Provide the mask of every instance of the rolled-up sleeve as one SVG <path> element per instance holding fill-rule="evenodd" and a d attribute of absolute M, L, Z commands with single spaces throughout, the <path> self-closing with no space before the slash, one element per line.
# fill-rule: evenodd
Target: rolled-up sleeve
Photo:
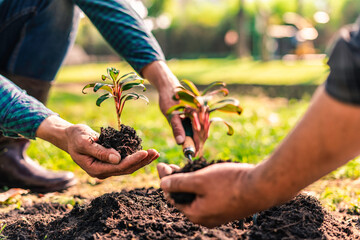
<path fill-rule="evenodd" d="M 142 19 L 129 4 L 126 0 L 73 0 L 87 16 L 110 45 L 139 73 L 148 64 L 157 60 L 164 60 L 164 55 L 158 43 L 150 31 L 146 28 Z"/>
<path fill-rule="evenodd" d="M 353 104 L 360 104 L 360 33 L 359 24 L 355 24 L 352 28 L 347 30 L 343 29 L 342 31 L 344 34 L 336 40 L 331 54 L 329 58 L 328 64 L 330 67 L 330 73 L 325 84 L 325 87 L 328 94 L 340 101 Z"/>
<path fill-rule="evenodd" d="M 40 102 L 34 98 L 26 94 L 26 92 L 22 90 L 15 85 L 10 81 L 1 75 L 0 76 L 0 129 L 1 133 L 5 136 L 12 137 L 24 137 L 34 139 L 36 135 L 36 131 L 43 120 L 52 115 L 56 114 L 47 108 Z"/>

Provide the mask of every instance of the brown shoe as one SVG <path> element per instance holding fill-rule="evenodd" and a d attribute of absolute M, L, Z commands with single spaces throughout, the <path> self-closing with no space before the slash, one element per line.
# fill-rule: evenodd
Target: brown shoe
<path fill-rule="evenodd" d="M 34 192 L 39 192 L 43 193 L 48 192 L 60 191 L 76 184 L 76 180 L 73 173 L 69 172 L 57 172 L 46 170 L 27 156 L 25 152 L 29 144 L 29 140 L 25 139 L 13 139 L 2 137 L 0 141 L 4 142 L 4 139 L 7 139 L 6 143 L 0 143 L 0 186 L 14 187 L 19 188 L 28 189 Z"/>

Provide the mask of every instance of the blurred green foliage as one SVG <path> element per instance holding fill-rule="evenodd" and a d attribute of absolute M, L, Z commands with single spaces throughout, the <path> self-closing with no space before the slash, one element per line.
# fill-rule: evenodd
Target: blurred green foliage
<path fill-rule="evenodd" d="M 154 19 L 165 14 L 171 22 L 170 26 L 164 29 L 154 29 L 153 32 L 163 49 L 167 58 L 182 58 L 215 57 L 237 56 L 237 45 L 227 45 L 224 41 L 225 34 L 230 30 L 239 31 L 239 24 L 244 28 L 246 42 L 244 42 L 254 58 L 261 59 L 264 45 L 263 37 L 267 24 L 286 24 L 283 15 L 288 12 L 295 12 L 302 16 L 317 29 L 320 35 L 314 42 L 315 48 L 323 53 L 333 36 L 340 27 L 354 22 L 359 15 L 360 1 L 356 0 L 234 0 L 215 0 L 211 1 L 201 0 L 143 0 L 148 10 L 148 16 Z M 81 22 L 76 42 L 83 47 L 91 55 L 102 55 L 115 54 L 112 49 L 94 28 L 89 20 L 85 18 Z M 331 20 L 326 23 L 317 23 L 314 19 L 314 14 L 318 11 L 323 11 L 329 14 Z M 239 18 L 240 9 L 244 10 L 244 16 L 240 22 Z"/>

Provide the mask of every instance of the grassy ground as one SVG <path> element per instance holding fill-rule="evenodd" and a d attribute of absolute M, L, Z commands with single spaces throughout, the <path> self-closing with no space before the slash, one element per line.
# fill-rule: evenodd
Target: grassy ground
<path fill-rule="evenodd" d="M 286 85 L 293 84 L 320 84 L 325 80 L 328 69 L 323 60 L 289 62 L 279 61 L 262 62 L 249 60 L 227 59 L 197 59 L 195 60 L 171 60 L 167 63 L 171 69 L 179 79 L 188 79 L 199 84 L 207 84 L 214 81 L 223 81 L 229 83 L 264 84 L 282 84 Z M 78 66 L 66 66 L 62 68 L 57 77 L 59 83 L 74 82 L 80 82 L 99 81 L 101 74 L 105 73 L 107 67 L 112 66 L 120 69 L 125 73 L 133 70 L 130 66 L 124 62 L 116 63 L 89 64 Z"/>

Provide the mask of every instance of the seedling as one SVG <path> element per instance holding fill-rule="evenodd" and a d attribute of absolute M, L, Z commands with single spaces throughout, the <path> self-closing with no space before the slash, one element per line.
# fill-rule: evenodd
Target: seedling
<path fill-rule="evenodd" d="M 141 87 L 146 92 L 146 86 L 142 83 L 145 81 L 134 72 L 127 73 L 122 76 L 118 78 L 119 74 L 119 70 L 112 68 L 107 68 L 107 75 L 102 75 L 101 79 L 104 81 L 111 80 L 113 84 L 105 83 L 93 83 L 87 84 L 82 91 L 85 95 L 87 93 L 83 91 L 88 88 L 93 88 L 93 91 L 96 92 L 101 89 L 108 92 L 99 97 L 96 102 L 96 105 L 100 107 L 101 103 L 106 100 L 110 98 L 114 98 L 116 110 L 117 119 L 118 123 L 118 129 L 121 130 L 121 115 L 126 101 L 134 99 L 134 100 L 141 99 L 145 100 L 148 104 L 149 101 L 147 97 L 141 94 L 133 93 L 134 92 L 127 93 L 123 93 L 135 87 Z"/>
<path fill-rule="evenodd" d="M 209 132 L 209 128 L 212 122 L 221 121 L 228 127 L 227 135 L 233 135 L 234 131 L 233 127 L 229 123 L 218 117 L 210 118 L 210 114 L 216 111 L 231 113 L 241 114 L 242 110 L 239 104 L 239 101 L 233 98 L 228 98 L 212 101 L 215 95 L 221 93 L 225 96 L 227 96 L 229 92 L 224 82 L 217 81 L 210 84 L 201 93 L 198 89 L 190 80 L 183 80 L 182 82 L 185 86 L 179 86 L 173 98 L 179 102 L 179 104 L 175 105 L 168 109 L 167 114 L 170 118 L 175 115 L 179 115 L 183 117 L 187 117 L 191 119 L 194 132 L 198 135 L 199 141 L 199 157 L 202 157 L 203 153 L 203 147 L 208 136 Z M 219 88 L 214 90 L 214 87 L 221 87 Z"/>

